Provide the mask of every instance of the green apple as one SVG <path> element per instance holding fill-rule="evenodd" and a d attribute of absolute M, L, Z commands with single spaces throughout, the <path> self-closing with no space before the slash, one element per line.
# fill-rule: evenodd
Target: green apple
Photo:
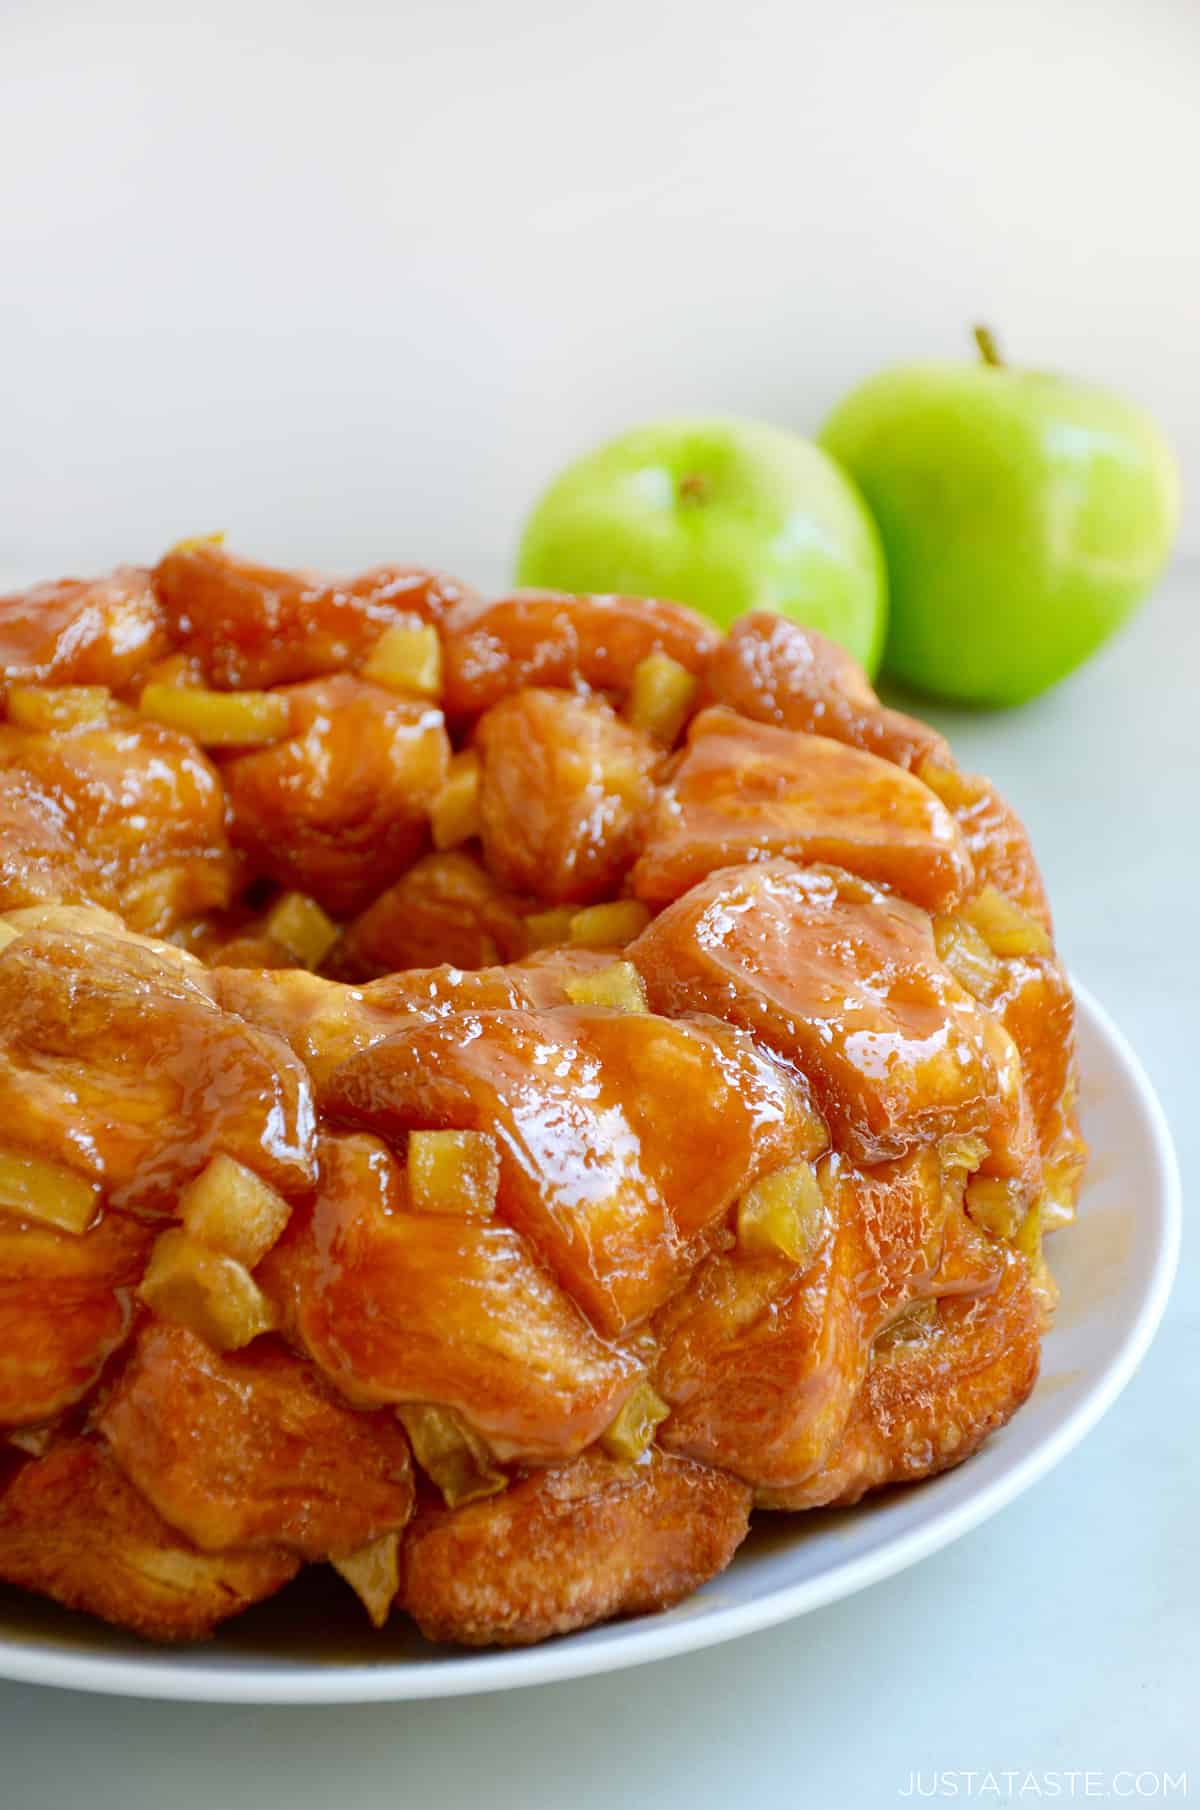
<path fill-rule="evenodd" d="M 882 649 L 886 612 L 885 570 L 877 531 L 853 485 L 823 451 L 795 434 L 754 420 L 673 420 L 634 429 L 578 459 L 555 480 L 537 502 L 524 531 L 517 564 L 520 584 L 571 590 L 649 595 L 686 603 L 708 614 L 723 627 L 745 611 L 764 607 L 785 613 L 837 640 L 873 672 Z"/>
<path fill-rule="evenodd" d="M 1018 704 L 1051 686 L 1086 659 L 1125 620 L 1146 593 L 1167 557 L 1178 518 L 1178 476 L 1172 452 L 1154 422 L 1142 411 L 1110 394 L 1060 376 L 1000 365 L 989 335 L 979 329 L 982 363 L 922 363 L 889 369 L 861 385 L 836 408 L 821 431 L 821 442 L 855 478 L 881 530 L 888 563 L 890 612 L 884 664 L 889 673 L 926 692 L 950 699 L 991 704 Z"/>

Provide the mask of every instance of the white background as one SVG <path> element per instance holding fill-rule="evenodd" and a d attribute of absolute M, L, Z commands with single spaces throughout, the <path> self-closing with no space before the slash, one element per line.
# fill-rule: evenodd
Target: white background
<path fill-rule="evenodd" d="M 1076 370 L 1143 398 L 1169 426 L 1188 464 L 1200 474 L 1200 9 L 1193 0 L 825 0 L 400 0 L 400 4 L 140 0 L 0 0 L 0 577 L 28 576 L 156 550 L 180 534 L 224 526 L 236 544 L 337 566 L 388 556 L 442 563 L 485 585 L 504 581 L 522 510 L 565 455 L 614 429 L 667 412 L 741 411 L 811 430 L 842 391 L 880 362 L 963 351 L 971 319 L 990 319 L 1016 361 Z"/>
<path fill-rule="evenodd" d="M 373 9 L 219 1 L 188 9 L 0 1 L 0 579 L 86 568 L 215 526 L 248 550 L 349 568 L 385 556 L 442 563 L 485 585 L 504 582 L 522 508 L 564 455 L 613 429 L 672 410 L 746 412 L 812 428 L 841 390 L 881 361 L 959 350 L 972 317 L 990 318 L 1017 359 L 1074 369 L 1139 396 L 1159 414 L 1200 482 L 1200 8 L 1186 0 L 843 5 L 427 0 Z M 1078 1454 L 997 1521 L 901 1578 L 775 1633 L 629 1675 L 459 1704 L 266 1712 L 112 1703 L 0 1685 L 0 1803 L 15 1810 L 375 1810 L 401 1803 L 460 1810 L 888 1806 L 916 1768 L 1189 1769 L 1200 1797 L 1199 1274 L 1185 1243 L 1185 1266 L 1162 1336 L 1133 1388 Z M 1192 511 L 1174 576 L 1130 631 L 1060 691 L 1015 715 L 942 717 L 965 762 L 991 771 L 1027 817 L 1046 868 L 1066 956 L 1140 1048 L 1177 1129 L 1187 1187 L 1200 1162 L 1196 1085 L 1200 595 L 1200 522 Z"/>

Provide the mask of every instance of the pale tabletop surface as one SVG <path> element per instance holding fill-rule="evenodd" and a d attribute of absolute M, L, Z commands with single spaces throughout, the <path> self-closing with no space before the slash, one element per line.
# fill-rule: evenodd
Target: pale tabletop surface
<path fill-rule="evenodd" d="M 1200 1796 L 1200 1266 L 1186 1234 L 1183 1266 L 1160 1338 L 1128 1392 L 1078 1451 L 997 1519 L 901 1576 L 788 1626 L 693 1656 L 599 1679 L 456 1702 L 354 1708 L 266 1710 L 131 1702 L 0 1684 L 0 1804 L 15 1810 L 315 1810 L 419 1804 L 433 1810 L 612 1810 L 616 1806 L 802 1806 L 845 1810 L 891 1804 L 935 1772 L 1094 1773 L 1091 1782 L 1060 1780 L 1060 1797 L 1133 1792 L 1126 1773 L 1189 1773 L 1190 1796 Z M 1180 1149 L 1186 1200 L 1200 1166 L 1197 916 L 1200 870 L 1200 572 L 1178 573 L 1120 641 L 1059 691 L 1019 713 L 986 717 L 934 712 L 966 764 L 991 773 L 1025 817 L 1046 871 L 1065 957 L 1127 1032 L 1162 1096 Z M 1003 1780 L 983 1803 L 1039 1801 Z"/>

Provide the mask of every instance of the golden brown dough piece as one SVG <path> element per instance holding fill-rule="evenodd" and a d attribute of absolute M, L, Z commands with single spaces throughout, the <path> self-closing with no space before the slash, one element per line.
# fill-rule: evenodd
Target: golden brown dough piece
<path fill-rule="evenodd" d="M 414 1211 L 403 1172 L 378 1138 L 356 1135 L 321 1139 L 321 1185 L 311 1212 L 301 1209 L 258 1273 L 263 1289 L 280 1304 L 288 1332 L 349 1398 L 366 1403 L 437 1403 L 458 1409 L 500 1454 L 538 1460 L 572 1456 L 603 1432 L 632 1389 L 641 1369 L 635 1357 L 602 1341 L 513 1228 L 495 1220 Z"/>
<path fill-rule="evenodd" d="M 681 1285 L 716 1223 L 744 1187 L 793 1156 L 814 1154 L 824 1144 L 824 1132 L 800 1090 L 746 1037 L 726 1026 L 676 1023 L 644 1013 L 617 1013 L 598 1007 L 540 1012 L 482 1012 L 453 1016 L 403 1030 L 347 1064 L 330 1078 L 323 1097 L 334 1116 L 392 1138 L 422 1126 L 473 1129 L 495 1135 L 500 1157 L 499 1209 L 530 1241 L 602 1332 L 614 1336 L 646 1316 Z M 679 1128 L 704 1122 L 705 1138 L 680 1137 Z"/>
<path fill-rule="evenodd" d="M 1055 957 L 1017 957 L 1001 962 L 1002 986 L 986 1002 L 1004 1025 L 1020 1052 L 1023 1076 L 1035 1122 L 1043 1132 L 1071 1086 L 1073 1073 L 1074 999 L 1066 975 Z"/>
<path fill-rule="evenodd" d="M 919 721 L 882 705 L 853 658 L 834 642 L 790 619 L 763 610 L 739 618 L 714 652 L 706 668 L 706 690 L 712 702 L 729 706 L 743 717 L 844 742 L 916 772 L 930 758 L 951 766 L 950 752 L 942 737 Z"/>
<path fill-rule="evenodd" d="M 412 1509 L 413 1485 L 407 1440 L 394 1416 L 351 1409 L 313 1370 L 268 1336 L 238 1354 L 219 1354 L 185 1328 L 151 1321 L 144 1327 L 96 1423 L 122 1470 L 166 1521 L 205 1551 L 281 1545 L 312 1561 L 350 1552 L 406 1524 Z"/>
<path fill-rule="evenodd" d="M 469 852 L 455 849 L 423 856 L 350 923 L 336 953 L 336 974 L 350 980 L 369 980 L 401 970 L 425 969 L 443 965 L 475 971 L 514 959 L 525 952 L 524 918 L 534 903 L 519 898 L 495 880 L 484 865 Z"/>
<path fill-rule="evenodd" d="M 161 935 L 188 917 L 227 905 L 233 897 L 236 876 L 225 828 L 225 796 L 217 770 L 190 738 L 141 719 L 122 707 L 114 707 L 107 722 L 48 733 L 28 733 L 11 746 L 8 757 L 64 812 L 72 841 L 101 884 L 88 894 L 96 903 L 113 905 L 133 930 Z M 72 888 L 57 895 L 68 902 L 80 896 Z"/>
<path fill-rule="evenodd" d="M 1012 1041 L 1007 1067 L 1019 1070 L 1022 1100 L 1011 1100 L 1009 1151 L 992 1151 L 983 1172 L 1000 1176 L 1025 1174 L 1028 1192 L 1042 1183 L 1042 1216 L 1048 1228 L 1067 1222 L 1072 1216 L 1086 1154 L 1078 1123 L 1073 996 L 1068 978 L 1050 943 L 1046 917 L 1026 886 L 1023 901 L 1013 892 L 980 899 L 959 916 L 938 919 L 934 932 L 948 962 L 994 1021 L 991 1041 L 1002 1056 L 1001 1031 Z M 1007 936 L 1001 920 L 998 951 L 982 940 L 971 918 L 985 904 L 984 923 L 998 911 L 1011 917 Z M 1028 1160 L 1035 1143 L 1040 1163 Z M 1019 1145 L 1026 1145 L 1026 1160 L 1022 1163 Z"/>
<path fill-rule="evenodd" d="M 56 1446 L 44 1457 L 24 1464 L 0 1495 L 0 1578 L 158 1641 L 199 1640 L 211 1633 L 215 1625 L 275 1592 L 299 1570 L 300 1559 L 279 1547 L 205 1554 L 167 1526 L 133 1487 L 98 1440 L 80 1438 Z"/>
<path fill-rule="evenodd" d="M 359 987 L 300 970 L 263 970 L 216 967 L 212 975 L 219 1003 L 228 1011 L 285 1039 L 308 1069 L 320 1097 L 325 1082 L 343 1062 L 403 1028 L 412 1015 L 425 1017 L 460 1009 L 460 995 L 465 1005 L 505 1006 L 522 1002 L 506 970 L 486 969 L 471 973 L 448 967 L 402 972 Z"/>
<path fill-rule="evenodd" d="M 216 539 L 185 544 L 169 551 L 153 573 L 167 619 L 183 650 L 196 659 L 207 681 L 219 687 L 260 689 L 358 668 L 387 628 L 414 618 L 437 624 L 453 607 L 470 602 L 474 594 L 454 578 L 417 568 L 382 566 L 346 582 L 270 567 L 232 555 Z"/>
<path fill-rule="evenodd" d="M 180 951 L 161 952 L 143 939 L 46 927 L 21 935 L 0 953 L 0 1118 L 14 1147 L 73 1169 L 106 1188 L 109 1205 L 171 1212 L 176 1191 L 217 1149 L 235 1157 L 285 1193 L 306 1186 L 314 1175 L 314 1125 L 311 1083 L 284 1042 L 217 1007 L 203 985 L 208 972 Z"/>
<path fill-rule="evenodd" d="M 482 761 L 480 807 L 483 850 L 489 868 L 509 889 L 555 903 L 587 903 L 614 897 L 636 855 L 640 820 L 653 798 L 651 777 L 661 755 L 647 737 L 623 722 L 603 700 L 530 687 L 494 706 L 478 723 L 475 734 Z"/>
<path fill-rule="evenodd" d="M 657 1316 L 654 1329 L 660 1346 L 654 1385 L 673 1410 L 658 1436 L 671 1449 L 731 1470 L 759 1488 L 781 1488 L 798 1483 L 822 1466 L 837 1444 L 864 1378 L 872 1338 L 896 1311 L 943 1288 L 995 1287 L 995 1272 L 985 1268 L 968 1275 L 960 1261 L 951 1277 L 943 1275 L 947 1228 L 966 1227 L 961 1208 L 963 1173 L 927 1145 L 905 1159 L 861 1172 L 836 1155 L 820 1166 L 826 1218 L 820 1243 L 798 1264 L 779 1254 L 754 1254 L 738 1249 L 713 1255 L 694 1272 L 687 1286 Z"/>
<path fill-rule="evenodd" d="M 417 1519 L 404 1546 L 400 1601 L 428 1639 L 475 1646 L 528 1644 L 618 1615 L 634 1615 L 669 1608 L 726 1567 L 748 1529 L 749 1490 L 732 1478 L 684 1459 L 656 1452 L 637 1464 L 620 1463 L 592 1451 L 569 1465 L 530 1476 L 501 1495 L 453 1511 L 431 1510 Z"/>
<path fill-rule="evenodd" d="M 833 1228 L 810 1265 L 797 1266 L 781 1256 L 747 1256 L 736 1250 L 709 1258 L 656 1320 L 655 1333 L 662 1344 L 654 1375 L 655 1387 L 673 1411 L 658 1432 L 661 1442 L 671 1450 L 730 1470 L 756 1485 L 781 1485 L 806 1476 L 821 1464 L 843 1428 L 866 1368 L 863 1315 L 855 1289 L 864 1258 L 853 1221 Z"/>
<path fill-rule="evenodd" d="M 714 870 L 750 859 L 785 856 L 799 863 L 830 863 L 890 889 L 931 911 L 951 911 L 971 890 L 973 868 L 951 813 L 925 785 L 899 767 L 841 742 L 751 722 L 722 707 L 702 712 L 690 723 L 686 751 L 651 814 L 632 880 L 634 893 L 653 904 L 678 898 Z"/>
<path fill-rule="evenodd" d="M 449 752 L 441 711 L 425 702 L 400 697 L 382 687 L 342 675 L 285 690 L 291 716 L 287 737 L 273 746 L 241 754 L 225 762 L 223 773 L 232 815 L 231 835 L 257 871 L 313 897 L 334 914 L 356 913 L 413 861 L 425 845 L 430 808 L 445 779 Z"/>
<path fill-rule="evenodd" d="M 652 653 L 664 653 L 695 674 L 720 640 L 712 625 L 690 610 L 672 603 L 618 596 L 595 596 L 527 590 L 482 606 L 467 604 L 452 610 L 444 624 L 445 674 L 444 706 L 451 717 L 476 716 L 527 685 L 588 689 L 624 696 L 638 664 Z"/>
<path fill-rule="evenodd" d="M 1049 931 L 1051 927 L 1051 915 L 1044 886 L 1026 831 L 1017 815 L 985 777 L 961 773 L 935 755 L 921 764 L 920 777 L 942 800 L 953 815 L 971 857 L 977 890 L 992 884 L 1023 907 Z"/>
<path fill-rule="evenodd" d="M 0 769 L 0 912 L 43 903 L 114 903 L 112 889 L 73 834 L 68 806 L 21 767 Z"/>
<path fill-rule="evenodd" d="M 0 597 L 0 667 L 5 683 L 100 685 L 119 690 L 168 648 L 166 620 L 147 570 L 125 565 L 106 577 L 92 580 L 65 579 L 35 586 L 25 591 Z"/>
<path fill-rule="evenodd" d="M 533 1009 L 567 1004 L 566 981 L 611 965 L 612 955 L 584 949 L 544 950 L 514 965 L 466 971 L 445 965 L 399 971 L 358 987 L 299 970 L 214 969 L 210 980 L 221 1006 L 283 1038 L 306 1065 L 320 1097 L 332 1072 L 352 1056 L 404 1029 L 411 1018 L 434 1019 L 453 1013 L 525 1007 Z"/>
<path fill-rule="evenodd" d="M 127 1337 L 132 1323 L 132 1291 L 140 1279 L 153 1237 L 153 1230 L 121 1214 L 109 1212 L 83 1237 L 0 1213 L 0 1428 L 48 1420 L 86 1396 L 99 1378 L 105 1362 Z"/>
<path fill-rule="evenodd" d="M 651 1006 L 662 1012 L 712 1012 L 749 1029 L 807 1076 L 841 1149 L 867 1164 L 900 1155 L 920 1141 L 987 1130 L 999 1087 L 989 1043 L 987 1017 L 938 961 L 929 918 L 915 907 L 839 872 L 766 861 L 717 871 L 662 913 L 627 952 L 644 977 Z"/>
<path fill-rule="evenodd" d="M 907 1336 L 883 1336 L 873 1355 L 870 1369 L 844 1435 L 822 1470 L 795 1489 L 763 1491 L 757 1499 L 766 1507 L 796 1509 L 857 1502 L 867 1492 L 887 1484 L 912 1482 L 960 1464 L 1016 1412 L 1031 1392 L 1038 1375 L 1040 1311 L 1023 1258 L 998 1246 L 1003 1271 L 993 1292 L 941 1298 L 931 1319 L 916 1320 Z"/>

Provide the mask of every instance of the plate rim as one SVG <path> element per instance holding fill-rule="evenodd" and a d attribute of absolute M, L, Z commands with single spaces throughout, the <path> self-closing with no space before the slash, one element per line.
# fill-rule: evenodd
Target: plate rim
<path fill-rule="evenodd" d="M 431 1699 L 484 1694 L 588 1677 L 698 1651 L 773 1627 L 856 1593 L 929 1557 L 990 1519 L 1053 1469 L 1082 1441 L 1119 1397 L 1137 1370 L 1159 1328 L 1176 1274 L 1182 1235 L 1182 1187 L 1179 1163 L 1167 1117 L 1144 1066 L 1122 1031 L 1086 987 L 1070 976 L 1077 1005 L 1116 1059 L 1144 1120 L 1160 1171 L 1159 1200 L 1162 1232 L 1143 1294 L 1115 1352 L 1075 1407 L 1034 1447 L 981 1487 L 867 1553 L 842 1560 L 819 1574 L 701 1617 L 672 1620 L 640 1617 L 602 1643 L 570 1647 L 555 1641 L 522 1650 L 452 1658 L 436 1665 L 415 1667 L 407 1659 L 302 1668 L 175 1668 L 163 1649 L 148 1649 L 146 1656 L 65 1653 L 0 1634 L 0 1680 L 144 1700 L 308 1706 Z"/>

